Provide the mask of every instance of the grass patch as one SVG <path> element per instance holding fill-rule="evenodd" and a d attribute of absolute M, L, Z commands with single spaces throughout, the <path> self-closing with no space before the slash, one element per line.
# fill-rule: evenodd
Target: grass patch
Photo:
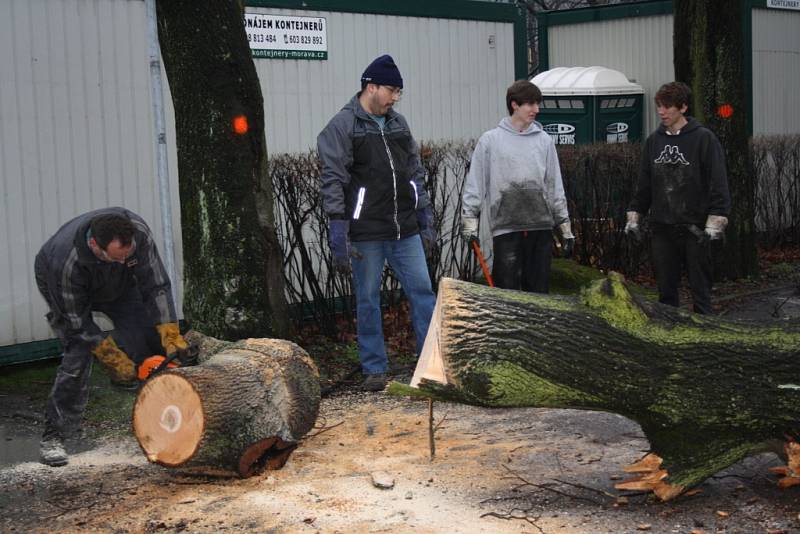
<path fill-rule="evenodd" d="M 117 435 L 130 431 L 132 409 L 135 398 L 135 392 L 122 390 L 111 385 L 108 375 L 100 365 L 94 365 L 89 385 L 89 398 L 84 416 L 84 428 L 90 436 L 98 437 L 102 436 Z M 59 360 L 48 360 L 43 362 L 5 367 L 0 378 L 0 393 L 4 398 L 4 405 L 9 406 L 32 405 L 39 408 L 43 414 L 47 400 L 55 378 Z M 17 402 L 11 402 L 15 397 Z"/>

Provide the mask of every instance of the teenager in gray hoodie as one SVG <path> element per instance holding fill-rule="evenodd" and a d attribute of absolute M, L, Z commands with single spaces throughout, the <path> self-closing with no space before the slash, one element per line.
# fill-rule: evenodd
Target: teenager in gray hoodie
<path fill-rule="evenodd" d="M 535 120 L 542 97 L 539 87 L 526 80 L 518 80 L 508 88 L 506 98 L 509 116 L 502 119 L 497 127 L 484 133 L 476 145 L 462 195 L 462 235 L 468 241 L 477 240 L 479 216 L 485 204 L 488 208 L 487 219 L 490 226 L 494 253 L 492 277 L 497 287 L 543 293 L 548 293 L 553 243 L 552 231 L 557 226 L 560 231 L 564 256 L 571 256 L 574 242 L 556 149 L 552 139 Z"/>

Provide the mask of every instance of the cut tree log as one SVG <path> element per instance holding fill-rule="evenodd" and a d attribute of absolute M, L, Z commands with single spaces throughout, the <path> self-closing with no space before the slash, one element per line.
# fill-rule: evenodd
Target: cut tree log
<path fill-rule="evenodd" d="M 200 364 L 192 367 L 169 369 L 148 380 L 138 393 L 133 410 L 133 431 L 142 449 L 149 461 L 162 465 L 207 474 L 251 476 L 268 469 L 277 469 L 283 466 L 301 438 L 312 428 L 317 418 L 320 402 L 319 376 L 315 364 L 303 349 L 291 342 L 278 339 L 249 339 L 233 343 L 190 333 L 186 339 L 200 345 Z"/>
<path fill-rule="evenodd" d="M 616 412 L 639 423 L 652 447 L 652 454 L 630 468 L 637 476 L 618 485 L 619 489 L 652 490 L 666 501 L 747 455 L 774 449 L 785 437 L 796 436 L 800 414 L 800 329 L 797 321 L 765 324 L 703 316 L 637 298 L 629 292 L 621 275 L 614 273 L 591 284 L 576 298 L 495 289 L 450 279 L 442 279 L 432 322 L 411 385 L 414 389 L 393 382 L 389 393 L 422 395 L 485 406 L 523 406 L 576 408 Z M 788 478 L 800 478 L 800 461 L 790 461 L 784 472 Z"/>

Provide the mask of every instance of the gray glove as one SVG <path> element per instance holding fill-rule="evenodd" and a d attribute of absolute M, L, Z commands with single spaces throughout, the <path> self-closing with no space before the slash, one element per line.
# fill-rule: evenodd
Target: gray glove
<path fill-rule="evenodd" d="M 712 241 L 722 239 L 724 236 L 725 228 L 727 227 L 728 221 L 727 217 L 716 215 L 708 215 L 704 232 L 708 239 Z"/>
<path fill-rule="evenodd" d="M 463 238 L 470 244 L 473 240 L 478 240 L 478 227 L 479 221 L 477 217 L 468 217 L 462 215 L 461 224 L 461 233 Z"/>
<path fill-rule="evenodd" d="M 642 238 L 642 234 L 640 226 L 640 220 L 641 216 L 638 212 L 634 211 L 627 211 L 626 214 L 626 224 L 624 230 L 625 236 L 631 237 L 637 241 L 640 241 Z"/>

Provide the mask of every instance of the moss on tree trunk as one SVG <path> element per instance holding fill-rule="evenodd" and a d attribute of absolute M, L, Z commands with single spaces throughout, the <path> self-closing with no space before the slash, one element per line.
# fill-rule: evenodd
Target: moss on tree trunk
<path fill-rule="evenodd" d="M 606 279 L 596 281 L 577 298 L 553 296 L 494 289 L 449 279 L 441 281 L 434 319 L 413 381 L 422 391 L 436 397 L 487 406 L 572 407 L 616 412 L 638 422 L 669 474 L 668 483 L 688 488 L 747 455 L 765 449 L 770 442 L 795 429 L 800 417 L 800 386 L 795 386 L 800 375 L 800 325 L 753 324 L 691 314 L 675 308 L 639 300 L 629 292 L 620 276 L 613 274 Z M 401 387 L 389 390 L 402 393 Z"/>
<path fill-rule="evenodd" d="M 748 105 L 746 98 L 744 72 L 744 44 L 743 25 L 744 9 L 751 9 L 745 2 L 724 0 L 675 0 L 674 5 L 674 63 L 676 80 L 685 82 L 692 88 L 693 98 L 689 112 L 718 136 L 725 152 L 732 206 L 724 248 L 716 263 L 716 273 L 731 279 L 754 275 L 758 270 L 754 222 L 755 182 L 749 148 L 747 124 Z M 728 118 L 721 117 L 717 110 L 723 103 L 732 106 L 733 115 Z"/>
<path fill-rule="evenodd" d="M 217 337 L 232 339 L 286 336 L 288 327 L 282 272 L 282 255 L 275 230 L 272 186 L 268 179 L 262 93 L 244 29 L 242 4 L 231 0 L 199 1 L 172 0 L 157 3 L 159 38 L 175 111 L 184 259 L 185 314 L 194 327 Z M 236 134 L 231 125 L 235 116 L 246 116 L 249 129 L 245 134 Z"/>

